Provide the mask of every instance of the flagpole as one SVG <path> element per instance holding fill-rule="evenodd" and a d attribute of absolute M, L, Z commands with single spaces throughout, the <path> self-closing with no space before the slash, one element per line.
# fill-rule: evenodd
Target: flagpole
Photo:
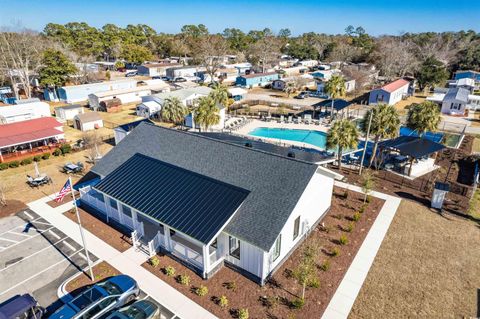
<path fill-rule="evenodd" d="M 77 205 L 72 182 L 70 175 L 69 180 L 73 202 L 75 209 L 78 222 L 82 241 L 87 260 L 91 280 L 94 281 L 94 277 L 90 258 L 89 257 L 89 253 L 87 247 L 86 241 L 84 235 L 83 229 Z"/>

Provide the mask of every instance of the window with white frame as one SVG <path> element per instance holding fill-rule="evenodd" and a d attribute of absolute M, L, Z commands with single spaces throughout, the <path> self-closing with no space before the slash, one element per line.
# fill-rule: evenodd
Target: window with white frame
<path fill-rule="evenodd" d="M 229 236 L 229 254 L 233 257 L 240 259 L 240 240 L 232 236 Z"/>
<path fill-rule="evenodd" d="M 110 206 L 114 208 L 114 209 L 118 209 L 117 201 L 115 199 L 111 198 L 110 197 L 109 203 L 110 201 Z"/>
<path fill-rule="evenodd" d="M 123 214 L 131 218 L 132 216 L 132 212 L 130 208 L 128 206 L 122 205 L 122 210 Z"/>
<path fill-rule="evenodd" d="M 274 261 L 280 256 L 281 248 L 281 233 L 276 240 L 274 246 L 274 248 L 272 256 L 273 261 Z"/>
<path fill-rule="evenodd" d="M 295 219 L 294 223 L 293 238 L 294 241 L 298 236 L 299 234 L 300 220 L 300 216 L 299 216 Z"/>

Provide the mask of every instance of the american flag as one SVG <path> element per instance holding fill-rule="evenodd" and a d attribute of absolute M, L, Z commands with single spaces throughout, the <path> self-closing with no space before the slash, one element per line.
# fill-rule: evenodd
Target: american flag
<path fill-rule="evenodd" d="M 55 202 L 61 202 L 65 196 L 70 190 L 71 192 L 70 178 L 65 184 L 58 194 L 55 198 Z"/>

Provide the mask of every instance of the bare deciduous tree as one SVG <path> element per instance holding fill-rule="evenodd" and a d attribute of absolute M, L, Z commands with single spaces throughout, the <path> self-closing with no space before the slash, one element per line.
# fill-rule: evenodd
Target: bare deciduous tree
<path fill-rule="evenodd" d="M 408 40 L 402 40 L 401 38 L 386 36 L 380 38 L 377 42 L 377 48 L 373 55 L 373 59 L 381 72 L 381 74 L 392 79 L 397 77 L 401 77 L 414 72 L 417 68 L 419 64 L 419 61 L 414 52 L 414 44 Z"/>
<path fill-rule="evenodd" d="M 27 98 L 30 98 L 32 93 L 30 83 L 32 75 L 38 70 L 41 60 L 41 53 L 45 43 L 39 34 L 33 31 L 26 29 L 22 29 L 15 31 L 3 28 L 0 33 L 0 70 L 3 74 L 11 83 L 16 97 L 19 98 L 19 86 L 23 89 Z"/>
<path fill-rule="evenodd" d="M 218 35 L 208 35 L 199 40 L 198 56 L 197 58 L 200 62 L 203 67 L 205 67 L 207 73 L 210 77 L 211 82 L 213 82 L 216 74 L 220 67 L 223 63 L 223 58 L 227 53 L 228 49 L 228 45 L 226 41 L 222 36 Z"/>
<path fill-rule="evenodd" d="M 248 54 L 251 61 L 262 69 L 262 73 L 264 73 L 267 67 L 270 67 L 272 62 L 278 59 L 280 52 L 280 45 L 276 38 L 271 36 L 267 36 L 259 40 L 252 45 L 251 46 Z"/>
<path fill-rule="evenodd" d="M 84 132 L 82 135 L 82 139 L 84 143 L 85 149 L 87 150 L 87 154 L 88 158 L 91 163 L 95 164 L 96 162 L 101 156 L 99 149 L 99 147 L 102 141 L 100 137 L 97 132 L 96 130 L 89 132 Z"/>
<path fill-rule="evenodd" d="M 0 206 L 5 206 L 7 205 L 6 196 L 7 187 L 6 186 L 4 183 L 0 183 Z"/>

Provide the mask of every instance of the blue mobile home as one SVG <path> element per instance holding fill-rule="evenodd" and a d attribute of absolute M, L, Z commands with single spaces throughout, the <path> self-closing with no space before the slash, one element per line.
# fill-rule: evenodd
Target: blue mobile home
<path fill-rule="evenodd" d="M 236 78 L 236 85 L 239 86 L 251 88 L 251 87 L 264 86 L 267 84 L 271 83 L 271 82 L 280 78 L 278 73 L 272 72 L 270 73 L 259 73 L 240 76 Z"/>
<path fill-rule="evenodd" d="M 474 79 L 476 83 L 477 82 L 480 82 L 480 72 L 469 70 L 465 70 L 463 71 L 459 71 L 455 72 L 454 80 L 458 80 L 466 78 Z"/>

